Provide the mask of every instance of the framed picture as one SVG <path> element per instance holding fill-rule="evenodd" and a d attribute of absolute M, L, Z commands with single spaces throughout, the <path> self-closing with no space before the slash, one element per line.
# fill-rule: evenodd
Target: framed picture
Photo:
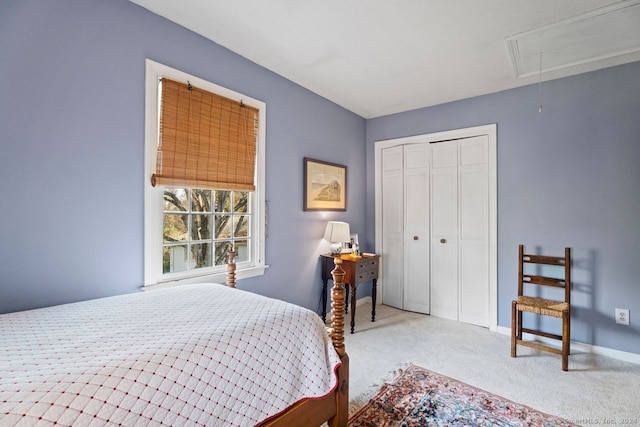
<path fill-rule="evenodd" d="M 346 211 L 346 181 L 347 167 L 345 166 L 304 157 L 303 211 Z"/>
<path fill-rule="evenodd" d="M 351 233 L 350 238 L 350 242 L 351 248 L 359 249 L 358 233 Z"/>
<path fill-rule="evenodd" d="M 348 242 L 343 242 L 341 253 L 351 253 L 355 250 L 359 250 L 358 234 L 356 233 L 351 233 L 350 236 L 350 241 Z"/>

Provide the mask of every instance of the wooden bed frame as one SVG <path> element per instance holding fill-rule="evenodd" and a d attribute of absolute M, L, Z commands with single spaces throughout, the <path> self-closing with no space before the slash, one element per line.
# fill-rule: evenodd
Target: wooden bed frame
<path fill-rule="evenodd" d="M 335 349 L 341 359 L 342 364 L 338 371 L 338 382 L 334 391 L 322 399 L 309 399 L 299 402 L 281 414 L 258 425 L 272 427 L 299 427 L 319 426 L 328 421 L 329 427 L 346 427 L 348 422 L 349 384 L 349 358 L 345 351 L 344 340 L 344 322 L 345 304 L 344 271 L 341 267 L 342 262 L 341 258 L 335 258 L 335 269 L 331 272 L 334 282 L 331 294 L 331 303 L 332 325 L 328 330 Z M 227 285 L 235 288 L 235 253 L 230 252 L 227 267 Z"/>

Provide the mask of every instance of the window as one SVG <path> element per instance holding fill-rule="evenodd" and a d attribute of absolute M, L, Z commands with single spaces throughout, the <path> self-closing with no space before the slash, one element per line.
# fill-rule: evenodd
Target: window
<path fill-rule="evenodd" d="M 251 210 L 249 192 L 230 191 L 203 189 L 165 187 L 164 192 L 163 225 L 163 274 L 208 268 L 214 266 L 226 265 L 227 253 L 232 247 L 236 254 L 236 262 L 245 262 L 250 260 L 252 254 L 250 241 L 254 238 L 250 234 Z"/>
<path fill-rule="evenodd" d="M 264 146 L 266 107 L 264 103 L 147 59 L 146 82 L 145 167 L 145 287 L 204 281 L 224 282 L 226 273 L 226 255 L 231 247 L 236 253 L 236 275 L 239 279 L 264 273 Z M 247 161 L 235 159 L 229 161 L 228 150 L 223 148 L 224 156 L 205 156 L 201 147 L 197 148 L 196 162 L 204 175 L 192 175 L 193 169 L 189 165 L 183 168 L 190 177 L 173 176 L 175 158 L 182 158 L 183 148 L 176 142 L 180 156 L 166 150 L 171 136 L 185 130 L 172 128 L 166 113 L 172 98 L 162 92 L 180 86 L 191 91 L 193 86 L 199 91 L 213 97 L 251 111 L 258 120 L 248 120 L 247 128 L 255 134 L 255 155 L 251 154 L 250 177 L 237 184 L 228 184 L 226 180 L 237 180 L 247 169 L 239 166 Z M 206 134 L 227 132 L 208 128 Z M 194 133 L 199 141 L 203 132 L 200 128 Z M 207 108 L 217 108 L 215 103 L 207 102 Z M 184 109 L 183 104 L 176 103 L 178 109 Z M 227 166 L 218 167 L 220 160 Z M 161 128 L 164 136 L 160 140 Z M 165 162 L 172 167 L 164 167 Z"/>

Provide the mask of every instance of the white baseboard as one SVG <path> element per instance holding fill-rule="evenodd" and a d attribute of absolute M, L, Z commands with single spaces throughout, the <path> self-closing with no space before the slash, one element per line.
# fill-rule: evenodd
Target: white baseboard
<path fill-rule="evenodd" d="M 631 363 L 640 364 L 640 354 L 632 353 L 583 343 L 572 341 L 570 345 L 572 351 L 600 355 Z M 544 343 L 556 343 L 559 341 L 542 338 L 529 334 L 524 334 L 523 337 L 528 340 L 536 339 Z M 510 336 L 511 334 L 511 328 L 509 327 L 498 326 L 498 333 Z"/>

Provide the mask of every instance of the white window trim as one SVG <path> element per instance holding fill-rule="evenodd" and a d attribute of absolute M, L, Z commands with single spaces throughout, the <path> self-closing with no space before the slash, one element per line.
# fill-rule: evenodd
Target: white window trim
<path fill-rule="evenodd" d="M 252 236 L 254 258 L 252 263 L 237 263 L 236 278 L 241 279 L 264 274 L 264 270 L 268 267 L 265 262 L 265 173 L 266 105 L 265 103 L 148 59 L 146 59 L 145 104 L 145 126 L 144 221 L 145 244 L 144 255 L 144 290 L 187 284 L 205 282 L 226 283 L 226 270 L 209 274 L 198 271 L 189 271 L 176 280 L 174 272 L 169 279 L 162 274 L 163 187 L 152 187 L 151 176 L 155 171 L 158 134 L 158 80 L 163 77 L 185 83 L 189 82 L 196 87 L 233 99 L 241 99 L 243 103 L 259 110 L 259 125 L 257 146 L 256 189 L 252 194 Z"/>

